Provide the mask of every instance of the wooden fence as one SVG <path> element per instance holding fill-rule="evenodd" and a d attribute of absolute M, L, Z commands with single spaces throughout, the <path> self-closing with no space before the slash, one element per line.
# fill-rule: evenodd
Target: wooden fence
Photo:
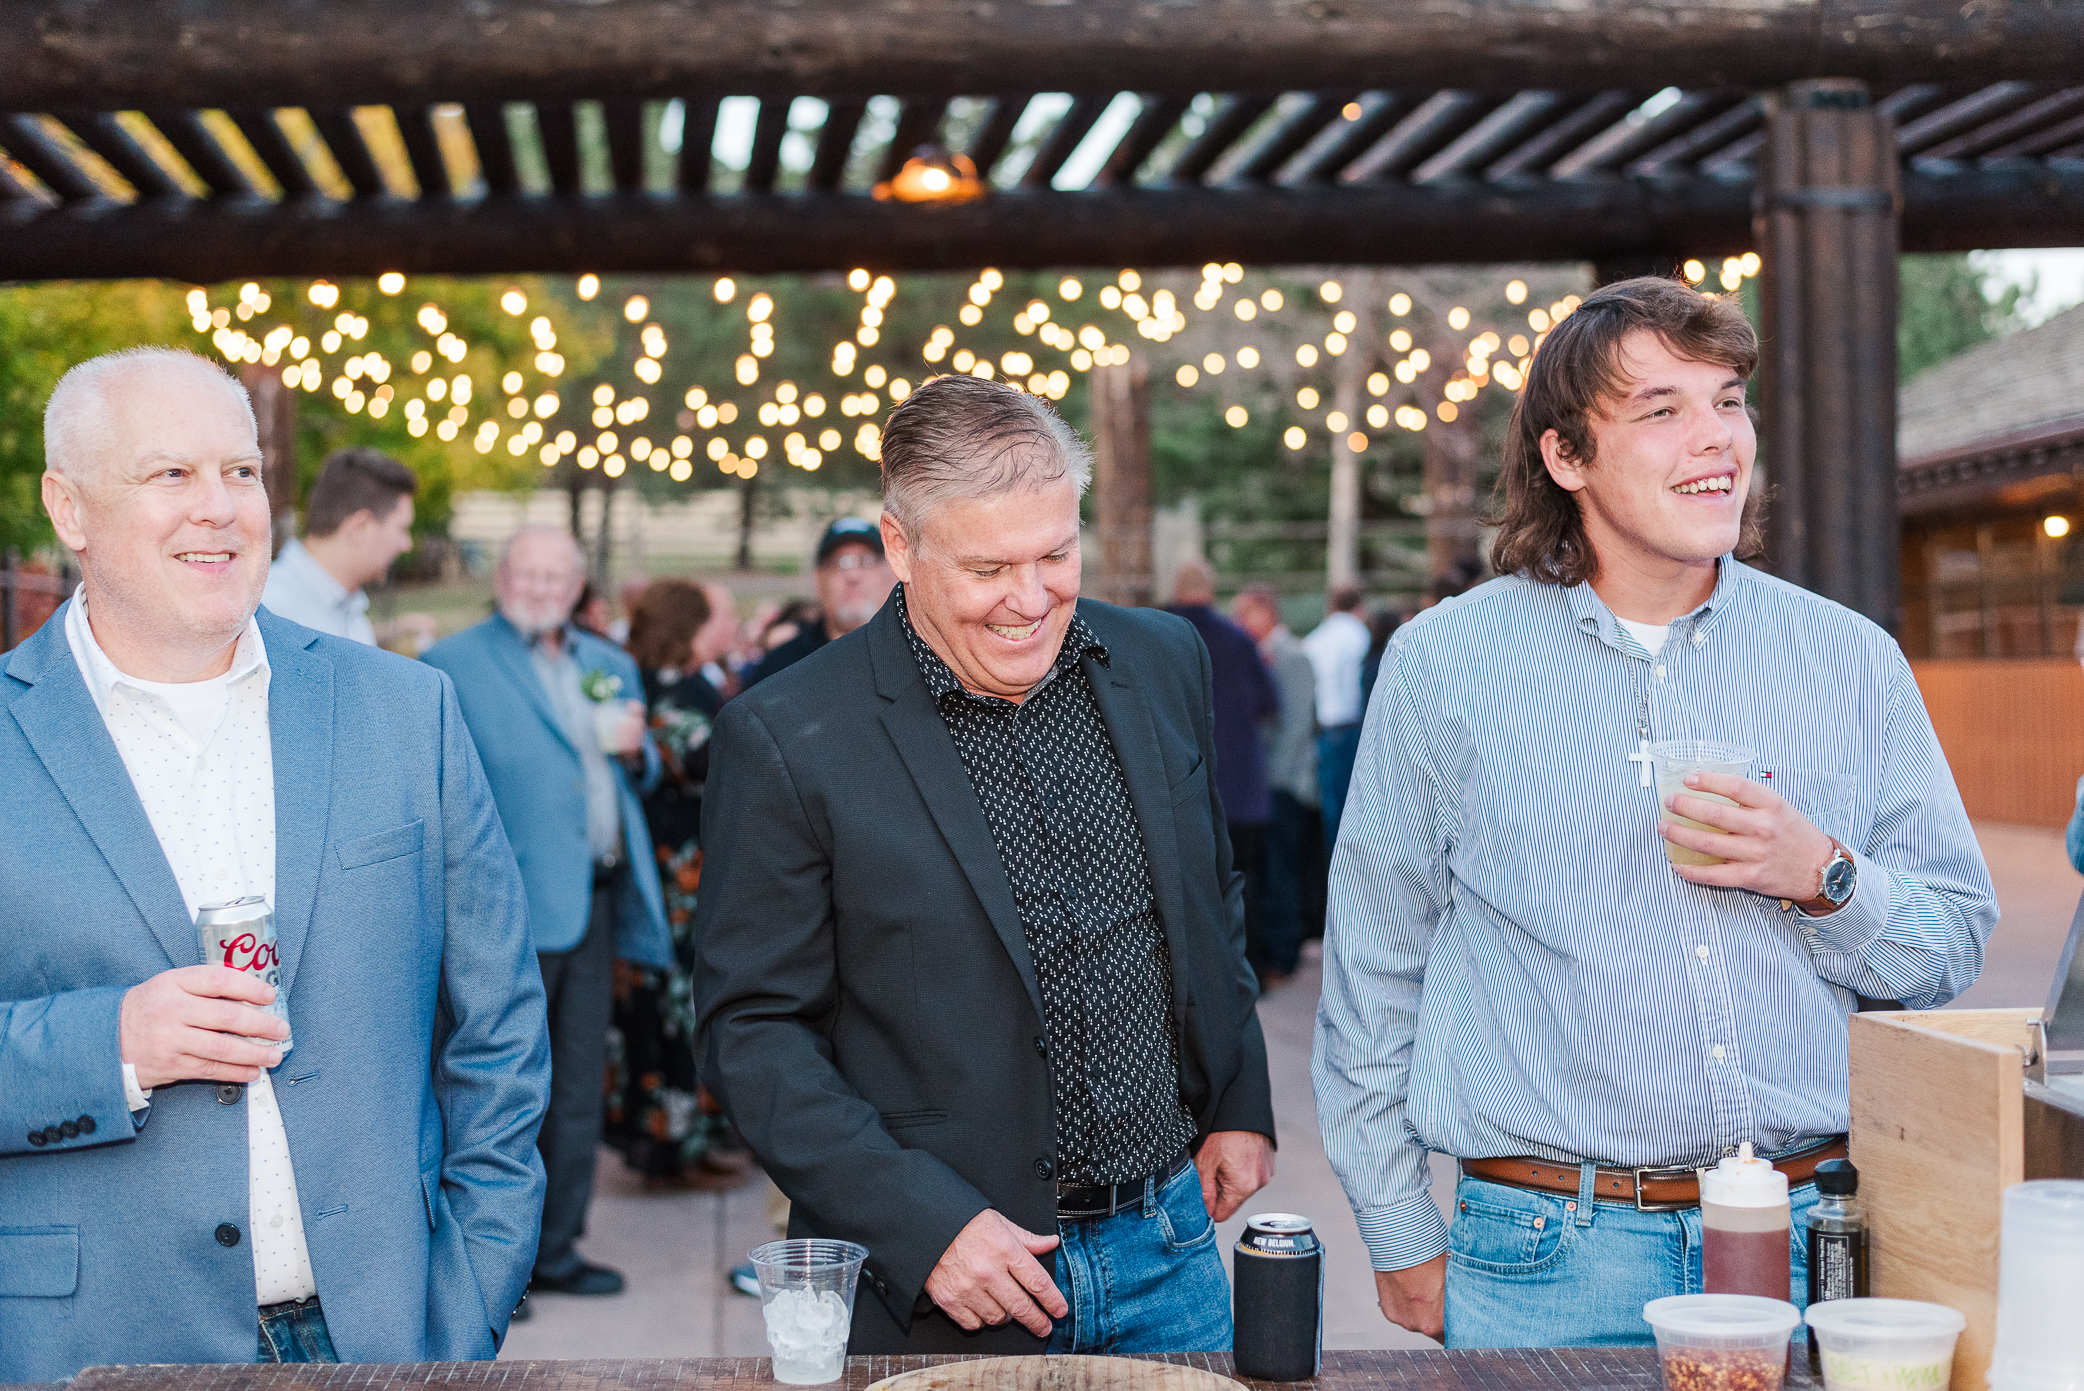
<path fill-rule="evenodd" d="M 2075 659 L 1913 660 L 1913 670 L 1970 816 L 1974 819 L 2055 827 L 2066 827 L 2075 806 L 2077 780 L 2084 772 L 2084 670 Z"/>

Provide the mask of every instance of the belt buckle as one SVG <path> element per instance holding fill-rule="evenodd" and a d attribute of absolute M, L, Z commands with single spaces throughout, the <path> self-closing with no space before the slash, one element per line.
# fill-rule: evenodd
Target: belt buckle
<path fill-rule="evenodd" d="M 1697 1205 L 1696 1203 L 1646 1203 L 1643 1196 L 1645 1176 L 1675 1177 L 1698 1172 L 1689 1166 L 1634 1166 L 1631 1171 L 1634 1184 L 1634 1201 L 1637 1212 L 1652 1213 L 1682 1211 Z"/>

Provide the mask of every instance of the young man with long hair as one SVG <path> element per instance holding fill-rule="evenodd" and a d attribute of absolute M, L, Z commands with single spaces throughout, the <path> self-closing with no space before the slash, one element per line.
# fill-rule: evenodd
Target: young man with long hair
<path fill-rule="evenodd" d="M 1383 661 L 1335 854 L 1314 1072 L 1326 1148 L 1354 1207 L 1388 1319 L 1462 1347 L 1647 1343 L 1646 1300 L 1701 1288 L 1697 1170 L 1750 1145 L 1789 1174 L 1797 1223 L 1815 1197 L 1815 1165 L 1846 1152 L 1848 1016 L 1865 996 L 1936 1008 L 1974 981 L 1997 910 L 1987 871 L 1908 666 L 1890 635 L 1863 617 L 1742 563 L 1759 548 L 1756 437 L 1745 394 L 1758 343 L 1736 303 L 1664 279 L 1632 279 L 1594 292 L 1539 347 L 1508 431 L 1493 579 L 1400 629 Z M 1749 778 L 1697 772 L 1662 802 L 1649 773 L 1651 745 L 1700 738 L 1750 749 Z M 1451 1228 L 1428 1190 L 1428 1150 L 1458 1156 L 1462 1170 Z M 1673 864 L 1666 843 L 1717 862 Z M 1797 1252 L 1789 1294 L 1801 1303 L 1805 1277 Z"/>

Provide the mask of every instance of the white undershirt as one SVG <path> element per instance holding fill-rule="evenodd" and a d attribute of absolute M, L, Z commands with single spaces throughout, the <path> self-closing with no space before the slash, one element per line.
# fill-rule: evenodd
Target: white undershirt
<path fill-rule="evenodd" d="M 255 894 L 273 901 L 275 890 L 275 828 L 272 750 L 268 722 L 269 668 L 258 625 L 250 619 L 226 674 L 206 681 L 172 684 L 145 681 L 120 672 L 91 633 L 83 588 L 75 597 L 65 624 L 69 646 L 123 761 L 193 920 L 200 905 Z M 265 1305 L 316 1294 L 286 1133 L 268 1073 L 246 1089 L 249 1157 L 249 1229 L 258 1303 Z M 142 1109 L 151 1094 L 138 1088 L 134 1065 L 123 1063 L 125 1091 L 132 1109 Z"/>
<path fill-rule="evenodd" d="M 1649 655 L 1653 657 L 1657 655 L 1667 639 L 1670 624 L 1652 625 L 1616 617 L 1616 620 L 1638 641 Z"/>

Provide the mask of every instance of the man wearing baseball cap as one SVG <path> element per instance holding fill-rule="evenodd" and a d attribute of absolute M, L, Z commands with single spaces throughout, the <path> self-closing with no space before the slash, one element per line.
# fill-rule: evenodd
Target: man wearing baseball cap
<path fill-rule="evenodd" d="M 787 668 L 829 642 L 863 625 L 881 608 L 895 582 L 885 557 L 881 534 L 877 523 L 850 516 L 836 518 L 824 531 L 816 550 L 815 588 L 822 619 L 765 655 L 747 684 L 755 684 Z"/>

